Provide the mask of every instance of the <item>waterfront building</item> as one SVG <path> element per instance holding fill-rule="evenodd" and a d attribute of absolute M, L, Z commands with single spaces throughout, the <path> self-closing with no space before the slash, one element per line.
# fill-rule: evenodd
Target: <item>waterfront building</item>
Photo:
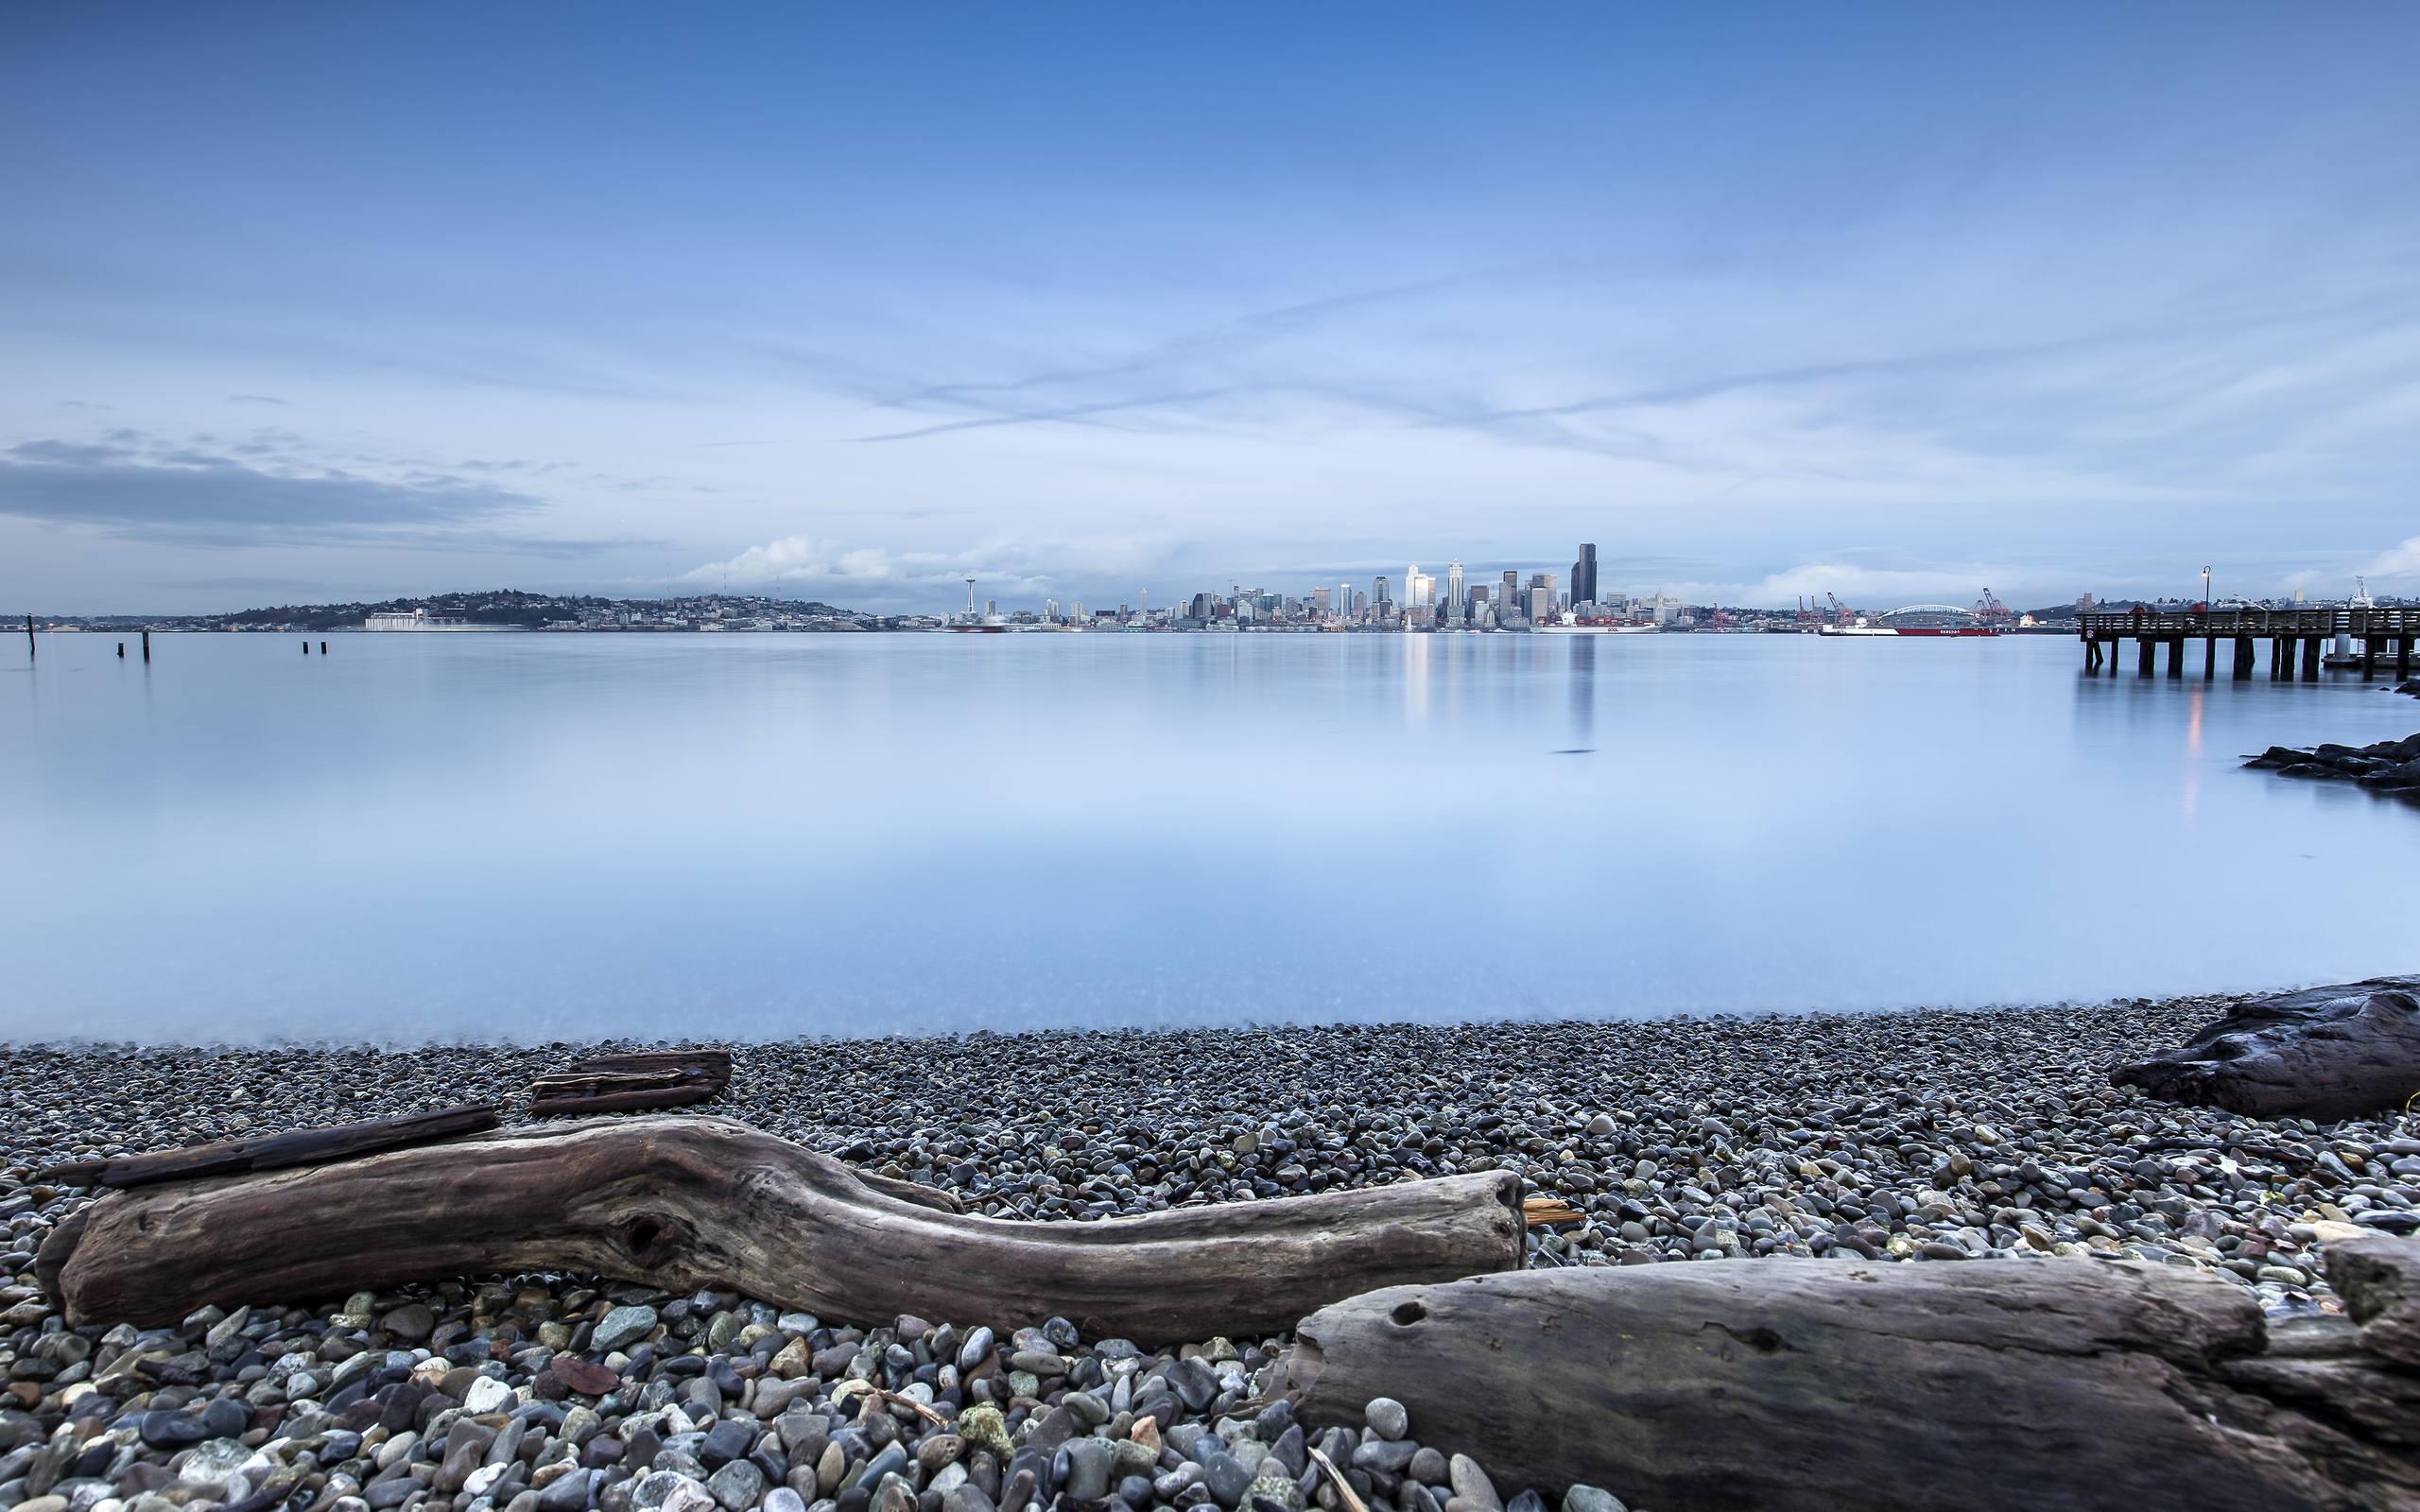
<path fill-rule="evenodd" d="M 1466 616 L 1465 584 L 1462 565 L 1456 559 L 1448 564 L 1444 603 L 1445 618 L 1448 623 L 1458 623 Z"/>
<path fill-rule="evenodd" d="M 1598 602 L 1598 576 L 1597 548 L 1594 543 L 1583 542 L 1579 546 L 1579 558 L 1573 564 L 1570 588 L 1570 600 L 1575 605 Z"/>
<path fill-rule="evenodd" d="M 1502 572 L 1500 579 L 1500 589 L 1495 601 L 1500 605 L 1517 605 L 1520 600 L 1518 571 L 1509 569 Z"/>

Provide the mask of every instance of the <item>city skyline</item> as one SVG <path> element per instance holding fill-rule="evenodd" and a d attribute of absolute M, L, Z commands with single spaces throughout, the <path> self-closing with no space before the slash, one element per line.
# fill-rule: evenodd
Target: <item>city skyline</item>
<path fill-rule="evenodd" d="M 438 4 L 395 11 L 182 9 L 126 29 L 86 10 L 16 8 L 0 26 L 0 120 L 24 148 L 0 164 L 0 601 L 88 611 L 440 591 L 480 580 L 607 593 L 784 591 L 897 610 L 945 608 L 969 572 L 1019 597 L 1101 600 L 1144 582 L 1358 582 L 1410 562 L 1534 560 L 1549 541 L 1598 541 L 1604 580 L 1768 607 L 1827 590 L 1861 601 L 2178 593 L 2204 563 L 2250 593 L 2420 590 L 2410 480 L 2420 468 L 2420 11 L 2361 3 L 2318 13 L 2046 5 L 2014 25 L 1913 6 L 1667 16 L 1561 7 L 1503 26 L 1362 7 L 1103 15 L 952 9 L 949 20 L 739 7 L 668 31 L 651 10 L 601 5 L 566 29 L 545 15 Z"/>

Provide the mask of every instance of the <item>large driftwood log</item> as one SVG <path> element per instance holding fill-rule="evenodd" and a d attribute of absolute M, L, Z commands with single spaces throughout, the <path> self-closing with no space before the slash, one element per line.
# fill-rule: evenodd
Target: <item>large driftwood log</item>
<path fill-rule="evenodd" d="M 2241 1005 L 2184 1047 L 2116 1068 L 2110 1080 L 2171 1103 L 2218 1107 L 2246 1115 L 2329 1120 L 2366 1115 L 2403 1107 L 2420 1089 L 2420 977 L 2393 977 L 2273 995 Z"/>
<path fill-rule="evenodd" d="M 493 1127 L 499 1123 L 497 1104 L 479 1103 L 328 1127 L 293 1130 L 209 1144 L 53 1165 L 37 1173 L 36 1179 L 63 1185 L 126 1188 L 248 1171 L 265 1171 L 345 1160 L 379 1150 L 424 1143 Z"/>
<path fill-rule="evenodd" d="M 1420 1440 L 1476 1457 L 1549 1493 L 1584 1482 L 1667 1512 L 1764 1506 L 1846 1512 L 1881 1506 L 2056 1509 L 2192 1506 L 2218 1512 L 2420 1507 L 2420 1380 L 2362 1352 L 2344 1319 L 2313 1324 L 2290 1349 L 2271 1355 L 2256 1297 L 2233 1282 L 2169 1266 L 2081 1260 L 1893 1265 L 1775 1259 L 1530 1272 L 1375 1292 L 1322 1310 L 1303 1320 L 1285 1374 L 1305 1421 L 1357 1426 L 1371 1397 L 1402 1400 Z"/>
<path fill-rule="evenodd" d="M 55 1231 L 37 1266 L 74 1322 L 170 1323 L 206 1303 L 310 1299 L 451 1275 L 535 1269 L 586 1272 L 683 1290 L 714 1285 L 836 1318 L 876 1320 L 903 1313 L 1022 1324 L 1062 1314 L 1095 1331 L 1152 1342 L 1282 1330 L 1309 1310 L 1376 1286 L 1457 1278 L 1518 1264 L 1522 1232 L 1514 1175 L 1496 1172 L 1279 1200 L 1184 1209 L 1098 1222 L 1023 1223 L 956 1214 L 861 1179 L 837 1160 L 733 1121 L 658 1116 L 521 1128 L 337 1164 L 109 1194 Z"/>

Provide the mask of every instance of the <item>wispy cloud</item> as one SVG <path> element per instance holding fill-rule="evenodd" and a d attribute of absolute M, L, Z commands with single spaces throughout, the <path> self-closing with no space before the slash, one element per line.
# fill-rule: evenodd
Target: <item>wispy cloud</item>
<path fill-rule="evenodd" d="M 261 405 L 279 407 L 290 407 L 288 402 L 282 398 L 268 395 L 245 393 L 236 393 L 229 396 L 229 402 L 239 404 Z"/>

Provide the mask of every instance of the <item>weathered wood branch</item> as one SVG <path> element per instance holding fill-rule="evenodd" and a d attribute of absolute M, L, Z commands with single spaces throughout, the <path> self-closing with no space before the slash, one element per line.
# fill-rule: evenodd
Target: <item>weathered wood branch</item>
<path fill-rule="evenodd" d="M 494 1127 L 498 1122 L 498 1105 L 482 1103 L 321 1128 L 293 1130 L 203 1145 L 53 1165 L 38 1173 L 35 1179 L 66 1185 L 126 1188 L 250 1171 L 267 1171 L 344 1160 L 380 1150 L 428 1143 Z"/>
<path fill-rule="evenodd" d="M 640 1073 L 566 1073 L 550 1075 L 531 1085 L 525 1110 L 532 1117 L 569 1117 L 609 1112 L 646 1110 L 693 1105 L 709 1101 L 721 1088 L 710 1079 L 687 1074 Z"/>
<path fill-rule="evenodd" d="M 707 1047 L 588 1057 L 574 1063 L 574 1072 L 634 1072 L 688 1069 L 710 1074 L 727 1082 L 732 1073 L 733 1061 L 729 1049 Z"/>
<path fill-rule="evenodd" d="M 2402 1107 L 2420 1091 L 2420 978 L 2399 977 L 2317 988 L 2256 999 L 2239 1005 L 2187 1044 L 2112 1070 L 2110 1081 L 2176 1104 L 2217 1107 L 2250 1116 L 2332 1119 L 2363 1116 Z"/>
<path fill-rule="evenodd" d="M 1376 1292 L 1322 1310 L 1302 1321 L 1285 1376 L 1306 1422 L 1357 1424 L 1370 1397 L 1402 1400 L 1420 1439 L 1512 1472 L 1500 1490 L 1592 1483 L 1667 1512 L 1763 1505 L 1844 1512 L 1876 1505 L 2087 1510 L 2187 1505 L 2224 1512 L 2420 1507 L 2420 1380 L 2359 1349 L 2351 1324 L 2333 1319 L 2281 1357 L 2266 1353 L 2266 1325 L 2252 1293 L 2216 1277 L 2135 1262 L 2006 1261 L 1894 1265 L 1772 1259 L 1530 1272 Z"/>
<path fill-rule="evenodd" d="M 828 1316 L 872 1320 L 905 1313 L 1022 1324 L 1062 1314 L 1095 1331 L 1152 1342 L 1285 1329 L 1305 1312 L 1373 1287 L 1459 1277 L 1517 1265 L 1522 1250 L 1516 1177 L 1497 1172 L 1270 1201 L 1192 1208 L 1096 1222 L 1025 1223 L 953 1214 L 859 1177 L 837 1160 L 733 1121 L 676 1116 L 521 1128 L 331 1165 L 112 1193 L 93 1203 L 79 1230 L 56 1229 L 39 1263 L 70 1319 L 168 1323 L 207 1303 L 307 1299 L 447 1276 L 528 1269 L 580 1271 L 682 1290 L 720 1286 Z"/>
<path fill-rule="evenodd" d="M 560 1117 L 686 1106 L 706 1101 L 720 1093 L 729 1084 L 732 1069 L 730 1054 L 724 1050 L 686 1050 L 599 1057 L 579 1061 L 566 1071 L 548 1074 L 530 1085 L 527 1109 L 532 1116 Z"/>

